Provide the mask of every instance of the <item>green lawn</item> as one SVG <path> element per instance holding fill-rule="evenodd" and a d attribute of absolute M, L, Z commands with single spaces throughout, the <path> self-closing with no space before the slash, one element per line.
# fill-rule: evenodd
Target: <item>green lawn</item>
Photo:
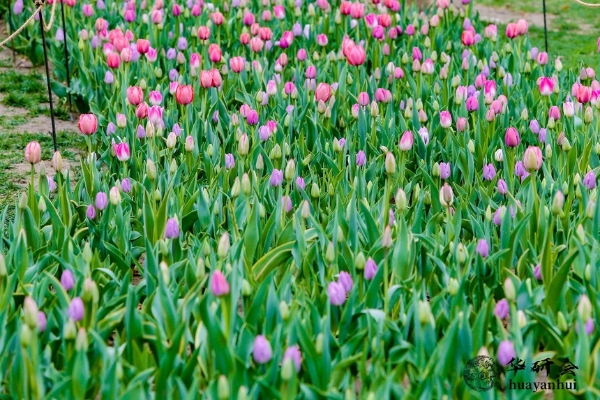
<path fill-rule="evenodd" d="M 549 27 L 548 39 L 549 51 L 550 56 L 561 56 L 564 67 L 573 67 L 583 65 L 593 67 L 598 73 L 600 66 L 600 57 L 597 46 L 597 41 L 600 34 L 600 8 L 588 8 L 572 1 L 552 0 L 546 0 L 547 13 L 556 16 Z M 494 7 L 505 8 L 509 5 L 508 9 L 514 12 L 533 13 L 542 13 L 542 0 L 505 1 L 499 0 L 475 0 L 475 4 L 481 4 Z M 540 27 L 530 27 L 530 38 L 535 46 L 544 49 L 544 30 Z"/>

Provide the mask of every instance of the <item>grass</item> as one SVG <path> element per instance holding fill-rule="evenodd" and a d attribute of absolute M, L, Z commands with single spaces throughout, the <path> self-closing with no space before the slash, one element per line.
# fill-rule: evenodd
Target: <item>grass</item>
<path fill-rule="evenodd" d="M 13 164 L 25 163 L 23 150 L 29 142 L 35 140 L 39 142 L 42 148 L 42 160 L 51 160 L 53 153 L 53 143 L 52 138 L 49 134 L 29 133 L 4 133 L 0 135 L 0 213 L 9 206 L 9 215 L 13 216 L 18 195 L 25 189 L 18 184 L 29 179 L 28 172 L 19 171 L 13 168 Z M 78 152 L 85 149 L 85 143 L 82 137 L 72 132 L 59 132 L 57 135 L 57 144 L 63 158 L 73 163 L 78 157 Z M 76 170 L 73 176 L 77 176 Z"/>
<path fill-rule="evenodd" d="M 41 115 L 50 116 L 49 107 L 40 104 L 48 103 L 47 89 L 44 83 L 42 75 L 36 72 L 32 72 L 28 74 L 20 73 L 13 70 L 0 72 L 0 93 L 4 94 L 2 101 L 5 106 L 24 108 L 28 110 L 28 116 L 32 118 Z M 61 107 L 56 103 L 54 109 L 56 118 L 64 120 L 69 120 L 69 115 L 65 107 Z M 0 123 L 0 127 L 14 127 L 19 124 L 4 121 Z"/>
<path fill-rule="evenodd" d="M 546 0 L 546 14 L 556 16 L 549 25 L 548 40 L 549 56 L 560 56 L 565 68 L 574 67 L 588 66 L 598 70 L 600 66 L 600 58 L 597 46 L 597 41 L 600 34 L 600 25 L 597 21 L 600 14 L 600 9 L 586 7 L 572 1 L 554 0 Z M 516 13 L 536 13 L 541 14 L 543 10 L 541 0 L 523 0 L 516 2 L 507 2 L 503 0 L 475 0 L 475 4 L 479 4 L 511 10 Z M 529 35 L 533 45 L 544 50 L 544 27 L 530 26 Z"/>

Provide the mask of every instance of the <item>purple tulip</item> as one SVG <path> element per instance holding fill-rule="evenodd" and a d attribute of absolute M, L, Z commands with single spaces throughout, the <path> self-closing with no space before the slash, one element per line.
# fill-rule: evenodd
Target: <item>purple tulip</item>
<path fill-rule="evenodd" d="M 356 165 L 359 166 L 364 166 L 366 162 L 366 156 L 364 152 L 365 151 L 360 150 L 356 155 Z"/>
<path fill-rule="evenodd" d="M 589 318 L 585 324 L 584 326 L 584 330 L 587 335 L 591 335 L 593 332 L 595 327 L 594 320 L 591 318 Z"/>
<path fill-rule="evenodd" d="M 136 137 L 139 139 L 145 138 L 146 137 L 146 133 L 144 128 L 142 125 L 138 125 L 137 130 Z"/>
<path fill-rule="evenodd" d="M 113 122 L 109 122 L 106 129 L 106 133 L 107 135 L 111 135 L 115 133 L 116 132 L 116 128 Z"/>
<path fill-rule="evenodd" d="M 507 300 L 505 299 L 501 299 L 496 305 L 494 310 L 494 314 L 501 320 L 505 319 L 508 315 L 509 311 L 509 305 Z"/>
<path fill-rule="evenodd" d="M 527 172 L 525 169 L 522 161 L 517 161 L 515 165 L 514 172 L 516 176 L 522 178 Z"/>
<path fill-rule="evenodd" d="M 253 347 L 253 357 L 255 361 L 259 364 L 264 364 L 268 362 L 272 359 L 272 349 L 270 344 L 268 340 L 262 335 L 258 335 L 255 339 Z"/>
<path fill-rule="evenodd" d="M 67 315 L 76 322 L 82 320 L 84 316 L 84 305 L 82 299 L 78 297 L 74 297 L 76 298 L 73 298 L 68 308 Z"/>
<path fill-rule="evenodd" d="M 542 264 L 537 264 L 534 269 L 533 274 L 534 272 L 534 277 L 538 280 L 542 280 L 541 265 Z"/>
<path fill-rule="evenodd" d="M 225 165 L 226 169 L 231 169 L 234 167 L 235 163 L 234 157 L 233 154 L 226 154 L 225 157 Z"/>
<path fill-rule="evenodd" d="M 67 291 L 71 290 L 73 288 L 75 281 L 74 283 L 74 278 L 70 270 L 64 270 L 61 276 L 61 286 Z"/>
<path fill-rule="evenodd" d="M 55 37 L 56 40 L 61 42 L 64 41 L 64 31 L 59 27 L 56 32 Z"/>
<path fill-rule="evenodd" d="M 57 185 L 53 178 L 49 176 L 47 178 L 49 189 L 50 192 L 56 191 Z"/>
<path fill-rule="evenodd" d="M 183 51 L 187 49 L 188 45 L 186 38 L 184 36 L 180 36 L 177 43 L 177 46 L 179 50 Z"/>
<path fill-rule="evenodd" d="M 300 371 L 302 358 L 298 345 L 294 345 L 287 348 L 284 354 L 283 361 L 290 359 L 292 360 L 297 372 L 299 372 Z"/>
<path fill-rule="evenodd" d="M 346 292 L 343 285 L 338 282 L 330 282 L 327 288 L 327 292 L 329 297 L 330 303 L 335 306 L 340 306 L 345 302 L 346 298 Z"/>
<path fill-rule="evenodd" d="M 450 163 L 446 163 L 442 162 L 441 164 L 440 162 L 440 177 L 445 180 L 449 178 L 450 176 L 451 171 L 450 170 Z"/>
<path fill-rule="evenodd" d="M 274 187 L 277 187 L 281 185 L 283 181 L 283 173 L 282 171 L 277 169 L 273 169 L 271 174 L 270 181 L 270 185 Z"/>
<path fill-rule="evenodd" d="M 500 225 L 502 222 L 501 216 L 502 210 L 501 208 L 498 208 L 494 214 L 493 219 L 493 223 L 496 225 Z"/>
<path fill-rule="evenodd" d="M 167 221 L 165 231 L 165 238 L 168 239 L 177 238 L 180 234 L 178 222 L 176 218 L 169 218 Z"/>
<path fill-rule="evenodd" d="M 366 263 L 364 272 L 364 276 L 366 280 L 372 280 L 375 276 L 378 270 L 377 265 L 373 259 L 369 258 Z"/>
<path fill-rule="evenodd" d="M 296 188 L 299 190 L 305 190 L 305 182 L 303 178 L 301 177 L 297 177 L 296 182 Z"/>
<path fill-rule="evenodd" d="M 286 212 L 290 212 L 292 209 L 292 202 L 290 197 L 288 196 L 283 196 L 282 199 L 282 209 Z"/>
<path fill-rule="evenodd" d="M 111 84 L 114 82 L 114 77 L 111 71 L 106 71 L 105 75 L 104 80 L 105 83 L 110 85 Z"/>
<path fill-rule="evenodd" d="M 590 190 L 594 189 L 596 186 L 596 177 L 593 171 L 589 171 L 585 176 L 582 182 L 584 186 Z"/>
<path fill-rule="evenodd" d="M 343 287 L 346 293 L 350 292 L 353 286 L 353 282 L 352 278 L 349 273 L 343 271 L 339 273 L 338 281 Z"/>
<path fill-rule="evenodd" d="M 533 119 L 535 120 L 530 121 L 529 127 L 533 134 L 538 134 L 540 130 L 540 126 L 537 120 Z"/>
<path fill-rule="evenodd" d="M 167 52 L 167 54 L 166 55 L 168 60 L 172 60 L 175 59 L 177 54 L 175 49 L 174 48 L 170 48 Z"/>
<path fill-rule="evenodd" d="M 129 193 L 131 190 L 131 182 L 129 178 L 126 178 L 121 181 L 121 190 L 125 193 Z"/>
<path fill-rule="evenodd" d="M 498 360 L 501 365 L 507 365 L 513 360 L 515 356 L 515 352 L 514 347 L 511 341 L 505 340 L 500 343 L 498 347 L 498 351 L 497 356 Z"/>
<path fill-rule="evenodd" d="M 24 3 L 23 0 L 17 0 L 14 5 L 13 8 L 13 13 L 16 15 L 20 15 L 23 11 L 24 7 Z"/>
<path fill-rule="evenodd" d="M 540 128 L 538 136 L 538 140 L 542 143 L 546 143 L 547 139 L 547 132 L 546 128 Z"/>
<path fill-rule="evenodd" d="M 496 174 L 495 168 L 494 167 L 491 163 L 487 165 L 484 165 L 483 170 L 483 178 L 487 180 L 493 180 Z"/>
<path fill-rule="evenodd" d="M 98 210 L 104 210 L 108 204 L 108 200 L 107 195 L 103 192 L 98 192 L 95 199 L 95 205 Z"/>
<path fill-rule="evenodd" d="M 258 122 L 259 116 L 258 118 L 258 113 L 254 110 L 250 110 L 247 115 L 246 120 L 246 122 L 250 125 L 256 125 Z"/>
<path fill-rule="evenodd" d="M 175 123 L 172 128 L 172 132 L 177 136 L 179 136 L 180 135 L 182 131 L 178 123 Z"/>
<path fill-rule="evenodd" d="M 501 195 L 505 195 L 508 191 L 507 183 L 502 179 L 499 179 L 497 183 L 497 187 L 498 191 Z"/>
<path fill-rule="evenodd" d="M 177 81 L 179 77 L 179 73 L 178 72 L 176 69 L 171 69 L 168 74 L 169 78 L 170 81 L 172 82 Z"/>
<path fill-rule="evenodd" d="M 95 219 L 96 215 L 96 211 L 93 205 L 89 204 L 87 208 L 86 213 L 87 218 L 91 220 Z"/>
<path fill-rule="evenodd" d="M 480 257 L 486 258 L 489 254 L 489 246 L 486 240 L 487 239 L 480 239 L 477 244 L 476 248 L 476 252 L 482 256 Z"/>
<path fill-rule="evenodd" d="M 47 319 L 45 313 L 41 311 L 39 311 L 38 314 L 38 328 L 40 333 L 45 331 L 45 330 L 47 326 Z"/>

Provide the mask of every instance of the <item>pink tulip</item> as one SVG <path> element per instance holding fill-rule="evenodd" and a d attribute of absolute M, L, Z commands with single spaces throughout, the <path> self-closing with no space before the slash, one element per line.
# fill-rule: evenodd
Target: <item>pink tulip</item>
<path fill-rule="evenodd" d="M 81 133 L 85 135 L 90 135 L 94 134 L 97 130 L 97 126 L 98 124 L 96 116 L 93 114 L 81 114 L 79 120 L 78 126 Z"/>
<path fill-rule="evenodd" d="M 517 25 L 514 23 L 508 23 L 506 29 L 506 36 L 511 39 L 515 38 L 519 35 Z"/>
<path fill-rule="evenodd" d="M 516 27 L 518 35 L 523 35 L 527 33 L 528 29 L 528 24 L 526 20 L 524 19 L 519 19 L 516 24 Z"/>
<path fill-rule="evenodd" d="M 231 70 L 235 73 L 239 73 L 243 71 L 244 70 L 245 62 L 243 58 L 239 56 L 235 57 L 232 57 L 229 61 L 230 66 Z"/>
<path fill-rule="evenodd" d="M 315 98 L 317 101 L 321 101 L 326 102 L 328 101 L 331 95 L 331 87 L 329 84 L 325 83 L 319 83 L 315 91 Z"/>
<path fill-rule="evenodd" d="M 26 146 L 25 151 L 25 158 L 28 163 L 32 164 L 36 164 L 40 162 L 41 160 L 41 148 L 40 144 L 36 141 L 32 141 Z"/>
<path fill-rule="evenodd" d="M 450 128 L 452 125 L 452 117 L 449 111 L 441 111 L 440 114 L 440 123 L 443 128 Z"/>
<path fill-rule="evenodd" d="M 136 45 L 137 51 L 141 54 L 146 54 L 148 51 L 150 47 L 150 43 L 149 40 L 142 39 L 138 39 Z"/>
<path fill-rule="evenodd" d="M 551 78 L 545 77 L 540 77 L 537 82 L 540 93 L 543 96 L 549 96 L 553 93 L 554 87 L 554 83 Z"/>
<path fill-rule="evenodd" d="M 119 161 L 124 162 L 130 159 L 130 149 L 128 143 L 119 143 L 114 145 L 113 146 L 114 150 L 117 157 Z"/>
<path fill-rule="evenodd" d="M 520 142 L 520 138 L 517 130 L 513 127 L 509 127 L 506 131 L 505 136 L 505 145 L 508 147 L 514 147 L 518 146 Z"/>
<path fill-rule="evenodd" d="M 212 43 L 209 47 L 208 51 L 209 53 L 209 57 L 212 62 L 215 63 L 219 62 L 221 60 L 222 54 L 220 47 L 216 44 Z"/>
<path fill-rule="evenodd" d="M 203 40 L 207 40 L 210 36 L 210 30 L 208 27 L 204 26 L 200 26 L 198 29 L 197 34 L 198 32 L 198 39 Z"/>
<path fill-rule="evenodd" d="M 227 295 L 230 291 L 230 287 L 224 275 L 217 269 L 213 274 L 211 281 L 210 287 L 211 291 L 214 296 L 219 297 Z"/>
<path fill-rule="evenodd" d="M 109 68 L 114 69 L 118 68 L 120 64 L 120 58 L 118 54 L 114 53 L 109 53 L 107 56 L 107 64 Z"/>
<path fill-rule="evenodd" d="M 132 86 L 127 89 L 127 99 L 130 104 L 136 106 L 143 102 L 143 92 L 141 88 L 136 86 Z"/>
<path fill-rule="evenodd" d="M 408 131 L 405 131 L 402 136 L 400 140 L 399 146 L 400 150 L 405 151 L 405 152 L 410 150 L 413 146 L 414 142 L 414 138 L 412 132 Z"/>
<path fill-rule="evenodd" d="M 472 46 L 475 42 L 475 34 L 473 30 L 468 29 L 463 31 L 461 36 L 461 40 L 464 46 Z"/>
<path fill-rule="evenodd" d="M 180 85 L 177 89 L 175 95 L 176 100 L 178 104 L 184 105 L 188 105 L 189 104 L 193 101 L 194 95 L 193 87 L 190 85 Z"/>

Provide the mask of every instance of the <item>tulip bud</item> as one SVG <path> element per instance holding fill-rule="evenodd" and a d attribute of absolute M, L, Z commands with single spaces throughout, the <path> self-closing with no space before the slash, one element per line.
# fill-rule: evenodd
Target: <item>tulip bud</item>
<path fill-rule="evenodd" d="M 226 231 L 221 237 L 218 244 L 218 254 L 219 258 L 223 259 L 227 257 L 229 251 L 230 243 L 229 235 Z"/>
<path fill-rule="evenodd" d="M 203 258 L 199 257 L 197 261 L 196 270 L 196 277 L 198 280 L 202 280 L 204 278 L 205 274 L 205 263 Z"/>
<path fill-rule="evenodd" d="M 591 279 L 591 265 L 588 263 L 585 268 L 584 272 L 584 276 L 585 280 L 589 282 Z"/>
<path fill-rule="evenodd" d="M 593 219 L 595 215 L 596 209 L 596 204 L 594 200 L 589 200 L 586 207 L 586 217 L 590 219 Z"/>
<path fill-rule="evenodd" d="M 511 279 L 510 278 L 506 278 L 504 282 L 504 288 L 505 296 L 508 300 L 513 301 L 516 299 L 516 291 L 513 283 Z"/>
<path fill-rule="evenodd" d="M 388 174 L 394 174 L 396 170 L 396 163 L 394 155 L 390 152 L 389 151 L 386 155 L 385 162 L 385 169 Z"/>
<path fill-rule="evenodd" d="M 283 362 L 281 370 L 281 376 L 282 380 L 287 381 L 291 379 L 293 375 L 294 371 L 294 367 L 293 362 L 291 358 L 286 358 Z"/>
<path fill-rule="evenodd" d="M 285 170 L 285 177 L 287 181 L 292 181 L 295 176 L 295 164 L 294 159 L 290 159 L 287 164 Z"/>
<path fill-rule="evenodd" d="M 234 181 L 234 183 L 231 189 L 231 194 L 232 198 L 236 198 L 240 193 L 241 189 L 241 185 L 239 177 L 236 177 Z"/>
<path fill-rule="evenodd" d="M 261 170 L 264 168 L 264 162 L 261 154 L 259 154 L 257 158 L 256 165 L 256 169 L 260 171 Z"/>
<path fill-rule="evenodd" d="M 115 185 L 114 187 L 112 187 L 109 193 L 109 197 L 110 201 L 113 206 L 117 206 L 121 201 L 121 196 L 119 190 Z"/>
<path fill-rule="evenodd" d="M 565 200 L 564 196 L 561 191 L 557 191 L 554 196 L 552 204 L 552 213 L 555 215 L 561 215 L 563 211 L 564 202 Z"/>
<path fill-rule="evenodd" d="M 207 155 L 210 157 L 212 157 L 214 153 L 214 148 L 212 143 L 207 146 Z"/>
<path fill-rule="evenodd" d="M 311 197 L 316 198 L 318 198 L 320 195 L 320 191 L 319 187 L 316 182 L 313 182 L 311 186 Z"/>
<path fill-rule="evenodd" d="M 218 399 L 221 400 L 228 400 L 230 396 L 229 384 L 226 376 L 225 375 L 221 375 L 218 380 Z"/>
<path fill-rule="evenodd" d="M 27 208 L 28 198 L 27 194 L 24 192 L 20 195 L 19 200 L 19 204 L 18 206 L 19 210 L 23 211 Z"/>
<path fill-rule="evenodd" d="M 20 343 L 23 348 L 27 348 L 31 344 L 32 336 L 32 329 L 27 325 L 22 325 L 20 335 Z"/>
<path fill-rule="evenodd" d="M 316 353 L 320 355 L 321 353 L 322 355 L 323 345 L 323 334 L 321 333 L 320 332 L 317 336 L 315 343 L 315 345 Z"/>
<path fill-rule="evenodd" d="M 245 386 L 240 386 L 237 396 L 237 400 L 247 400 L 248 396 L 248 388 Z"/>
<path fill-rule="evenodd" d="M 457 280 L 458 279 L 452 278 L 449 279 L 448 288 L 448 293 L 453 296 L 457 294 L 459 288 L 459 284 Z"/>
<path fill-rule="evenodd" d="M 407 199 L 406 194 L 402 188 L 399 188 L 396 194 L 395 198 L 395 202 L 397 210 L 401 212 L 405 211 L 407 208 Z"/>
<path fill-rule="evenodd" d="M 153 161 L 149 158 L 147 161 L 146 166 L 146 173 L 150 181 L 154 181 L 156 178 L 156 174 L 157 174 L 155 165 Z"/>
<path fill-rule="evenodd" d="M 579 300 L 578 307 L 577 306 L 578 313 L 582 321 L 587 321 L 592 315 L 592 305 L 590 301 L 588 296 L 584 293 L 580 298 Z"/>
<path fill-rule="evenodd" d="M 564 315 L 561 311 L 558 311 L 557 316 L 557 325 L 559 329 L 563 332 L 567 332 L 568 330 L 568 325 L 566 319 Z"/>
<path fill-rule="evenodd" d="M 26 296 L 23 305 L 23 316 L 25 324 L 32 330 L 36 329 L 38 322 L 38 316 L 39 310 L 37 305 L 35 301 L 32 297 Z"/>
<path fill-rule="evenodd" d="M 280 313 L 281 316 L 284 321 L 287 321 L 289 317 L 289 309 L 288 305 L 285 301 L 281 301 L 279 305 L 279 309 Z"/>
<path fill-rule="evenodd" d="M 469 140 L 467 147 L 470 153 L 473 154 L 475 153 L 475 146 L 473 140 Z"/>
<path fill-rule="evenodd" d="M 457 247 L 456 254 L 457 260 L 459 264 L 463 264 L 467 259 L 468 257 L 468 253 L 465 247 L 462 243 L 459 243 Z"/>
<path fill-rule="evenodd" d="M 522 329 L 526 326 L 527 322 L 527 319 L 525 314 L 522 310 L 518 310 L 517 315 L 518 324 L 521 329 Z"/>
<path fill-rule="evenodd" d="M 495 160 L 498 162 L 503 162 L 503 153 L 502 149 L 497 149 L 495 153 Z"/>
<path fill-rule="evenodd" d="M 6 277 L 8 273 L 4 256 L 1 252 L 0 255 L 0 281 L 1 281 Z"/>
<path fill-rule="evenodd" d="M 419 300 L 418 307 L 418 314 L 419 320 L 422 325 L 425 325 L 431 322 L 433 323 L 434 321 L 429 302 L 421 300 Z"/>
<path fill-rule="evenodd" d="M 252 288 L 249 282 L 245 279 L 242 282 L 242 295 L 248 297 L 246 296 L 250 296 L 252 293 Z"/>

